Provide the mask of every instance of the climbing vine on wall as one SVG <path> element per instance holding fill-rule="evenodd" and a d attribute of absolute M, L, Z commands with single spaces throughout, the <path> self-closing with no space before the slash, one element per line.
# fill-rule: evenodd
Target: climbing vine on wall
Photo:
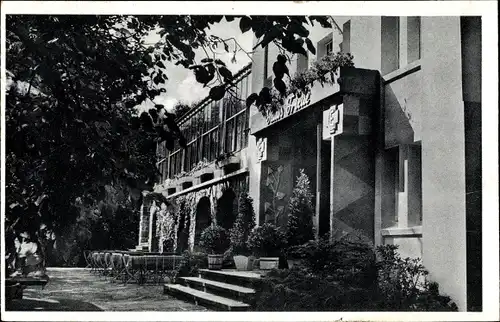
<path fill-rule="evenodd" d="M 282 165 L 279 165 L 275 170 L 269 165 L 268 171 L 267 178 L 265 182 L 266 187 L 270 190 L 271 194 L 271 200 L 264 203 L 265 222 L 270 222 L 277 226 L 279 226 L 285 212 L 285 208 L 286 204 L 284 200 L 286 194 L 281 191 L 281 181 L 282 173 L 284 169 Z"/>
<path fill-rule="evenodd" d="M 156 236 L 158 237 L 158 247 L 160 252 L 170 252 L 174 250 L 175 240 L 175 220 L 173 211 L 168 209 L 165 203 L 162 203 L 161 208 L 157 216 Z"/>
<path fill-rule="evenodd" d="M 171 251 L 163 247 L 166 240 L 168 244 L 172 243 L 172 251 L 179 252 L 181 244 L 187 242 L 188 249 L 193 250 L 195 241 L 197 208 L 200 198 L 208 197 L 210 201 L 210 210 L 211 222 L 216 222 L 216 206 L 219 199 L 223 194 L 226 189 L 230 186 L 228 182 L 221 182 L 221 183 L 183 195 L 177 197 L 169 200 L 169 206 L 164 206 L 157 214 L 156 236 L 159 237 L 158 242 L 160 251 Z"/>

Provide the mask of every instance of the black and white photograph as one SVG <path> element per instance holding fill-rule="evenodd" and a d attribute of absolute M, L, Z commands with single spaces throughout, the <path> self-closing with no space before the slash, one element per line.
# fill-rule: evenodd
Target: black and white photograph
<path fill-rule="evenodd" d="M 88 321 L 100 318 L 127 321 L 152 320 L 344 320 L 399 321 L 408 320 L 499 320 L 498 134 L 498 64 L 497 3 L 492 1 L 306 2 L 198 2 L 2 1 L 1 151 L 2 207 L 2 315 L 10 321 Z"/>

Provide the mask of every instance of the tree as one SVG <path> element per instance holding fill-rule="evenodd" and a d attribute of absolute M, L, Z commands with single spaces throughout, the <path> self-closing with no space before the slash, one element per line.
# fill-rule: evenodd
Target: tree
<path fill-rule="evenodd" d="M 165 141 L 167 149 L 173 149 L 176 141 L 182 148 L 186 142 L 175 121 L 175 115 L 169 113 L 160 105 L 137 116 L 134 107 L 146 100 L 152 100 L 163 91 L 162 86 L 168 78 L 164 61 L 173 61 L 193 71 L 197 81 L 211 88 L 210 95 L 212 99 L 221 99 L 227 90 L 231 92 L 232 74 L 217 56 L 214 48 L 222 46 L 226 52 L 241 50 L 234 38 L 226 39 L 207 35 L 206 31 L 212 24 L 222 21 L 222 16 L 94 16 L 8 15 L 6 22 L 6 67 L 13 81 L 6 98 L 6 229 L 11 237 L 25 231 L 42 240 L 48 234 L 60 235 L 69 227 L 73 227 L 82 209 L 96 209 L 100 201 L 104 200 L 107 186 L 116 187 L 139 204 L 141 190 L 153 184 L 157 173 L 155 162 L 156 141 Z M 317 22 L 326 27 L 331 26 L 326 17 L 256 16 L 240 17 L 240 28 L 242 32 L 252 31 L 260 40 L 258 45 L 264 47 L 273 41 L 285 52 L 305 54 L 305 49 L 315 52 L 304 25 Z M 145 43 L 145 36 L 156 30 L 162 39 L 152 46 Z M 202 47 L 207 57 L 196 63 L 194 51 Z M 226 21 L 232 21 L 237 17 L 225 16 Z M 283 66 L 276 71 L 283 72 Z"/>
<path fill-rule="evenodd" d="M 7 69 L 12 73 L 13 83 L 6 96 L 6 206 L 6 226 L 16 234 L 28 231 L 33 238 L 44 239 L 49 232 L 61 236 L 69 227 L 73 227 L 81 212 L 81 207 L 94 209 L 106 195 L 105 187 L 110 185 L 122 190 L 135 201 L 139 200 L 141 190 L 153 183 L 156 176 L 154 134 L 134 125 L 132 105 L 148 89 L 147 82 L 140 79 L 146 69 L 142 61 L 145 54 L 130 46 L 128 41 L 113 36 L 108 29 L 122 18 L 86 16 L 7 16 Z"/>
<path fill-rule="evenodd" d="M 314 239 L 314 231 L 312 217 L 314 212 L 312 204 L 312 194 L 310 188 L 310 182 L 308 177 L 305 173 L 303 169 L 301 169 L 289 203 L 289 213 L 287 225 L 287 238 L 288 246 L 295 246 L 304 244 L 310 240 Z"/>
<path fill-rule="evenodd" d="M 246 243 L 249 235 L 251 231 L 255 225 L 256 221 L 252 198 L 247 195 L 246 191 L 240 194 L 238 206 L 238 214 L 233 227 L 230 231 L 231 246 L 236 254 L 246 255 L 250 253 Z"/>

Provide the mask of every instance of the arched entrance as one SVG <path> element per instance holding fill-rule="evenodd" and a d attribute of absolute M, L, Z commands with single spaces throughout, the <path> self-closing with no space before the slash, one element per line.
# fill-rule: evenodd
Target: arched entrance
<path fill-rule="evenodd" d="M 235 192 L 231 188 L 225 190 L 223 194 L 219 199 L 217 205 L 217 224 L 228 230 L 232 228 L 236 217 L 237 207 L 237 200 Z"/>
<path fill-rule="evenodd" d="M 155 252 L 159 251 L 159 239 L 156 233 L 156 231 L 158 216 L 159 208 L 157 207 L 150 219 L 152 221 L 151 228 L 152 231 L 151 236 L 151 246 L 150 250 L 151 252 Z"/>
<path fill-rule="evenodd" d="M 195 250 L 197 250 L 201 234 L 203 230 L 210 226 L 211 222 L 211 205 L 210 201 L 208 197 L 202 197 L 199 201 L 197 205 L 196 212 L 195 233 L 195 237 L 194 244 Z"/>
<path fill-rule="evenodd" d="M 181 215 L 179 220 L 179 224 L 177 234 L 177 247 L 176 251 L 177 253 L 181 253 L 189 249 L 189 240 L 190 220 L 190 216 L 188 215 L 182 215 L 185 211 L 180 211 Z"/>

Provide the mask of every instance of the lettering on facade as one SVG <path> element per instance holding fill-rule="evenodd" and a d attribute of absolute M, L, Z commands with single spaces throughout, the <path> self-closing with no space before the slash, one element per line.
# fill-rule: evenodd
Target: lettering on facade
<path fill-rule="evenodd" d="M 280 106 L 277 112 L 273 113 L 268 113 L 266 116 L 266 120 L 268 125 L 275 123 L 286 117 L 287 117 L 303 109 L 309 105 L 311 101 L 311 93 L 309 90 L 307 93 L 303 93 L 300 97 L 295 96 L 297 95 L 292 95 L 287 98 L 282 106 Z"/>
<path fill-rule="evenodd" d="M 267 150 L 266 152 L 267 142 L 267 138 L 259 138 L 257 141 L 257 152 L 258 162 L 266 160 Z"/>

